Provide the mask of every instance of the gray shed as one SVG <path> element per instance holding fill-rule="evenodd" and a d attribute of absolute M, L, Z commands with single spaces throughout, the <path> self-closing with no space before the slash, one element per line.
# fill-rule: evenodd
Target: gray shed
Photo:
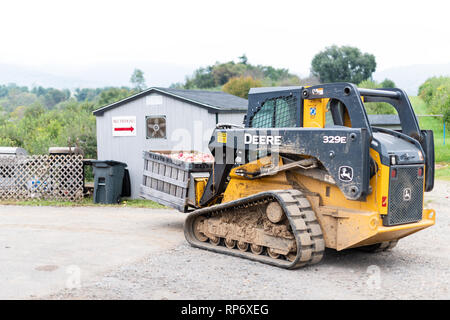
<path fill-rule="evenodd" d="M 127 163 L 130 173 L 132 198 L 138 198 L 139 189 L 142 179 L 144 161 L 142 155 L 142 151 L 170 151 L 189 150 L 205 152 L 209 152 L 208 145 L 212 132 L 217 123 L 229 123 L 242 125 L 244 116 L 247 111 L 247 100 L 223 92 L 213 91 L 171 89 L 167 88 L 152 87 L 137 94 L 98 109 L 93 112 L 96 117 L 97 131 L 97 143 L 98 159 L 105 160 L 114 160 Z"/>

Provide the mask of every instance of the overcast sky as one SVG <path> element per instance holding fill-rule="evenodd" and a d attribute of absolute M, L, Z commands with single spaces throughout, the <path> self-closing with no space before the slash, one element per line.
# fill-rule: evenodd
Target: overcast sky
<path fill-rule="evenodd" d="M 0 63 L 33 66 L 76 66 L 102 62 L 162 62 L 196 67 L 220 61 L 236 60 L 242 53 L 246 53 L 251 63 L 272 65 L 286 68 L 303 75 L 309 73 L 311 59 L 317 53 L 332 44 L 357 46 L 361 50 L 375 55 L 379 70 L 397 66 L 416 64 L 450 63 L 450 13 L 448 1 L 343 1 L 286 1 L 280 0 L 262 1 L 229 0 L 223 1 L 171 1 L 165 0 L 155 1 L 115 0 L 101 1 L 92 0 L 28 1 L 15 0 L 2 2 L 0 25 L 1 33 Z"/>

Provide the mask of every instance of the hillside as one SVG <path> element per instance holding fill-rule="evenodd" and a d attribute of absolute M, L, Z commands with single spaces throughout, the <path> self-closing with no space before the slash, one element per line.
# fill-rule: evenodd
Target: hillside
<path fill-rule="evenodd" d="M 382 81 L 387 78 L 392 80 L 396 83 L 397 87 L 404 89 L 408 95 L 417 95 L 419 86 L 428 78 L 434 76 L 450 76 L 450 63 L 446 64 L 414 65 L 397 67 L 375 72 L 373 75 L 374 80 L 378 81 Z"/>
<path fill-rule="evenodd" d="M 129 63 L 106 63 L 94 65 L 86 65 L 78 67 L 70 66 L 47 68 L 47 66 L 40 68 L 27 67 L 4 64 L 0 64 L 0 84 L 5 84 L 13 82 L 22 85 L 31 87 L 35 86 L 52 87 L 60 89 L 65 88 L 73 89 L 79 87 L 91 87 L 122 86 L 128 84 L 130 75 L 134 68 L 137 67 L 144 71 L 148 86 L 161 86 L 166 87 L 173 83 L 184 81 L 186 76 L 190 76 L 195 68 L 187 65 L 177 65 L 157 63 L 140 63 L 133 62 Z M 376 71 L 373 76 L 374 80 L 382 81 L 386 78 L 393 80 L 399 87 L 404 89 L 410 95 L 417 95 L 418 87 L 428 78 L 432 76 L 444 75 L 450 75 L 450 64 L 443 64 L 414 65 L 392 68 L 380 71 Z M 47 71 L 43 71 L 45 67 Z"/>

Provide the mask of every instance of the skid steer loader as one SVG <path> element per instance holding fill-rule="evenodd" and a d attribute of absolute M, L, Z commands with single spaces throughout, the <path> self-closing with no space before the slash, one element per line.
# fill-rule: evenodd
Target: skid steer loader
<path fill-rule="evenodd" d="M 185 221 L 184 231 L 186 239 L 192 246 L 262 262 L 272 265 L 290 269 L 317 263 L 322 259 L 326 247 L 338 250 L 358 247 L 366 251 L 376 252 L 393 248 L 399 239 L 435 224 L 435 210 L 423 208 L 424 191 L 432 191 L 434 180 L 434 146 L 432 130 L 421 130 L 407 95 L 400 89 L 362 89 L 350 83 L 333 83 L 309 87 L 252 88 L 249 93 L 248 110 L 243 127 L 219 124 L 213 133 L 209 145 L 215 160 L 208 177 L 200 175 L 191 177 L 192 194 L 185 211 L 190 211 Z M 401 131 L 371 126 L 363 103 L 369 102 L 383 102 L 392 105 L 397 111 L 401 125 Z"/>

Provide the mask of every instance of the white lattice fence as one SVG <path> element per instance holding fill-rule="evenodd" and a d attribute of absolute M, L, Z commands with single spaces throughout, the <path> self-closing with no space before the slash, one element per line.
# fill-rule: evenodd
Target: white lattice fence
<path fill-rule="evenodd" d="M 78 201 L 82 199 L 83 195 L 83 168 L 82 155 L 34 155 L 30 156 L 4 156 L 0 157 L 0 200 L 27 200 L 32 199 L 55 200 Z"/>

